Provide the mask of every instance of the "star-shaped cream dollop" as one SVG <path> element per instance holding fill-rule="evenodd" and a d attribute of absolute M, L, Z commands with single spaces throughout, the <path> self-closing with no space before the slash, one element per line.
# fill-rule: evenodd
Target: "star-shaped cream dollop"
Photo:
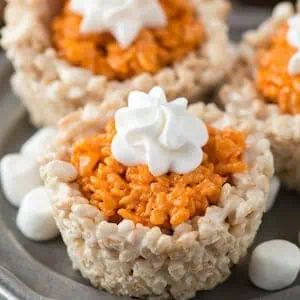
<path fill-rule="evenodd" d="M 203 121 L 188 112 L 187 108 L 188 102 L 186 98 L 178 98 L 171 102 L 168 102 L 164 91 L 161 87 L 154 87 L 148 94 L 143 92 L 135 91 L 131 92 L 128 98 L 128 107 L 119 108 L 115 115 L 115 120 L 117 133 L 112 142 L 112 153 L 116 160 L 127 166 L 147 165 L 151 173 L 155 176 L 160 176 L 166 174 L 171 171 L 180 174 L 186 174 L 196 169 L 201 163 L 203 159 L 203 154 L 202 147 L 208 142 L 208 131 L 206 126 Z"/>
<path fill-rule="evenodd" d="M 298 49 L 298 50 L 291 58 L 288 65 L 288 70 L 289 74 L 293 76 L 298 75 L 300 74 L 300 14 L 296 14 L 296 15 L 292 17 L 288 20 L 288 24 L 289 28 L 287 35 L 287 40 L 290 45 Z"/>
<path fill-rule="evenodd" d="M 135 40 L 139 33 L 144 28 L 155 28 L 167 26 L 167 18 L 163 9 L 158 0 L 71 0 L 70 9 L 83 16 L 83 20 L 81 26 L 81 33 L 91 33 L 108 31 L 108 32 L 112 33 L 122 48 L 127 48 Z"/>

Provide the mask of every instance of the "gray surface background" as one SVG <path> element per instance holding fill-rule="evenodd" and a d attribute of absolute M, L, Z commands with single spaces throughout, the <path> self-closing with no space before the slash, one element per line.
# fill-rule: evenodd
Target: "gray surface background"
<path fill-rule="evenodd" d="M 44 243 L 34 243 L 25 239 L 15 226 L 16 209 L 11 206 L 4 198 L 0 190 L 0 299 L 28 299 L 32 300 L 39 299 L 75 300 L 96 299 L 121 299 L 109 295 L 101 291 L 95 291 L 78 273 L 73 271 L 63 244 L 60 239 Z M 12 69 L 2 54 L 0 58 L 0 158 L 4 153 L 18 151 L 20 146 L 35 130 L 30 124 L 22 106 L 11 92 L 8 82 Z M 227 282 L 210 292 L 201 292 L 197 298 L 203 300 L 231 300 L 235 299 L 242 300 L 258 299 L 275 300 L 300 300 L 300 277 L 295 283 L 292 288 L 276 293 L 271 294 L 255 288 L 248 282 L 247 269 L 249 258 L 248 256 L 243 263 L 233 269 L 233 274 Z M 277 238 L 283 238 L 297 243 L 297 231 L 300 226 L 299 212 L 300 208 L 300 202 L 296 194 L 282 189 L 279 194 L 277 203 L 272 211 L 264 217 L 264 221 L 255 243 L 256 244 L 266 240 Z M 260 9 L 235 5 L 234 12 L 230 18 L 231 30 L 231 37 L 236 41 L 245 29 L 253 28 L 268 16 L 270 9 Z"/>

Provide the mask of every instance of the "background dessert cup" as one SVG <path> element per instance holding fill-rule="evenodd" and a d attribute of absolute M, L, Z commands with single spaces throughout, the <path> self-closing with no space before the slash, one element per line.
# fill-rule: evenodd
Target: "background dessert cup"
<path fill-rule="evenodd" d="M 53 191 L 53 213 L 65 243 L 74 268 L 80 270 L 83 276 L 89 279 L 95 287 L 103 288 L 113 294 L 140 297 L 148 296 L 152 299 L 187 299 L 193 297 L 197 291 L 211 289 L 226 280 L 230 274 L 230 268 L 244 257 L 255 236 L 261 222 L 269 187 L 269 180 L 273 174 L 273 160 L 269 147 L 269 143 L 257 130 L 256 123 L 244 122 L 221 112 L 213 105 L 206 106 L 201 103 L 190 107 L 190 112 L 199 117 L 205 122 L 219 128 L 232 127 L 241 130 L 247 134 L 247 144 L 244 159 L 249 169 L 242 173 L 233 174 L 232 183 L 226 183 L 222 189 L 222 195 L 218 205 L 208 207 L 204 216 L 199 216 L 175 228 L 172 234 L 163 233 L 158 226 L 151 228 L 136 224 L 126 219 L 117 224 L 106 221 L 102 212 L 90 204 L 83 196 L 74 182 L 78 175 L 76 169 L 69 163 L 72 145 L 79 139 L 102 131 L 107 121 L 112 117 L 114 112 L 101 108 L 80 110 L 69 115 L 60 122 L 58 135 L 50 151 L 44 157 L 41 172 L 46 186 Z"/>
<path fill-rule="evenodd" d="M 152 75 L 145 73 L 124 81 L 109 80 L 104 76 L 96 76 L 86 69 L 72 66 L 58 56 L 51 40 L 50 27 L 50 22 L 63 4 L 63 1 L 23 1 L 10 0 L 6 9 L 6 26 L 3 31 L 2 45 L 7 51 L 7 55 L 14 65 L 15 73 L 12 79 L 12 85 L 15 92 L 20 98 L 29 111 L 34 124 L 38 126 L 53 124 L 61 117 L 88 103 L 104 103 L 108 109 L 116 105 L 120 106 L 124 103 L 129 91 L 135 89 L 147 91 L 157 84 L 165 88 L 168 96 L 173 98 L 179 95 L 188 97 L 191 101 L 197 100 L 221 82 L 226 71 L 231 67 L 231 53 L 229 47 L 225 20 L 229 10 L 229 3 L 223 0 L 199 0 L 191 1 L 204 25 L 206 40 L 202 43 L 197 51 L 189 54 L 185 58 L 171 66 L 163 68 L 156 74 Z"/>
<path fill-rule="evenodd" d="M 257 88 L 257 60 L 259 51 L 267 49 L 270 45 L 274 36 L 287 21 L 296 11 L 291 3 L 285 2 L 275 7 L 272 16 L 267 20 L 256 30 L 246 32 L 239 47 L 239 54 L 237 58 L 232 72 L 227 83 L 222 89 L 220 93 L 220 100 L 228 113 L 239 117 L 251 119 L 259 123 L 261 128 L 265 133 L 271 144 L 271 148 L 274 155 L 276 172 L 286 185 L 299 191 L 300 175 L 300 115 L 297 113 L 282 113 L 279 104 L 267 102 Z M 297 81 L 296 76 L 295 79 L 295 88 Z"/>

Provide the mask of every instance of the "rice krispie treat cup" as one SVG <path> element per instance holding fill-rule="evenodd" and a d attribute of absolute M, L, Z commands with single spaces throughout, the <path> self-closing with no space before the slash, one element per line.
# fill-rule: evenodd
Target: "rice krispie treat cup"
<path fill-rule="evenodd" d="M 295 10 L 291 3 L 285 1 L 276 6 L 271 17 L 256 30 L 246 32 L 239 48 L 239 55 L 227 83 L 220 92 L 220 99 L 229 114 L 251 119 L 259 122 L 262 129 L 271 143 L 271 149 L 274 155 L 276 172 L 286 185 L 294 189 L 300 190 L 300 112 L 299 67 L 297 42 L 293 41 L 297 36 L 296 24 L 299 20 L 299 2 Z"/>
<path fill-rule="evenodd" d="M 261 222 L 269 188 L 269 181 L 273 174 L 273 158 L 267 141 L 253 122 L 240 120 L 223 113 L 212 104 L 206 106 L 202 103 L 191 105 L 188 112 L 184 112 L 187 102 L 181 98 L 167 104 L 163 91 L 156 87 L 149 95 L 137 92 L 131 93 L 129 97 L 129 107 L 118 110 L 113 121 L 114 111 L 101 107 L 88 106 L 60 120 L 58 135 L 50 151 L 45 155 L 42 163 L 41 174 L 46 186 L 52 191 L 53 197 L 52 207 L 54 216 L 61 233 L 74 267 L 96 287 L 104 289 L 115 295 L 125 295 L 153 299 L 191 299 L 197 291 L 208 290 L 225 281 L 231 273 L 230 268 L 244 257 L 256 234 Z M 135 127 L 155 112 L 156 116 L 151 124 Z M 169 147 L 173 147 L 172 155 L 168 156 L 168 164 L 162 157 Z M 178 128 L 187 129 L 192 124 L 194 129 L 182 131 Z M 174 124 L 172 112 L 178 115 Z M 163 130 L 157 141 L 157 130 Z M 130 115 L 134 122 L 125 120 Z M 174 138 L 174 127 L 178 132 Z M 161 121 L 164 129 L 157 124 Z M 179 141 L 185 144 L 178 146 Z M 170 121 L 164 123 L 164 118 Z"/>
<path fill-rule="evenodd" d="M 29 111 L 34 124 L 38 126 L 54 124 L 63 116 L 87 104 L 105 103 L 106 108 L 117 105 L 126 105 L 126 99 L 130 90 L 136 89 L 148 92 L 154 85 L 160 85 L 165 89 L 168 97 L 173 98 L 182 95 L 193 101 L 198 100 L 222 81 L 225 73 L 231 68 L 232 55 L 228 41 L 226 19 L 230 6 L 226 0 L 150 0 L 157 6 L 141 12 L 146 16 L 139 22 L 144 22 L 144 27 L 136 39 L 128 47 L 128 40 L 140 27 L 139 23 L 130 23 L 134 28 L 122 34 L 122 27 L 114 26 L 120 21 L 128 22 L 128 17 L 133 9 L 139 9 L 138 1 L 132 1 L 135 5 L 127 14 L 116 12 L 108 13 L 111 19 L 103 21 L 99 28 L 107 28 L 119 39 L 117 43 L 112 35 L 107 33 L 87 34 L 83 32 L 93 32 L 103 16 L 88 15 L 92 10 L 86 9 L 80 5 L 94 5 L 91 1 L 82 2 L 74 0 L 37 1 L 9 0 L 5 13 L 6 25 L 3 31 L 2 45 L 7 51 L 7 55 L 14 65 L 15 73 L 12 79 L 12 87 Z M 149 30 L 147 26 L 165 26 L 166 21 L 168 26 Z M 157 4 L 163 8 L 165 15 L 162 16 Z M 146 13 L 153 17 L 150 21 Z M 81 13 L 86 14 L 82 21 Z M 69 9 L 72 3 L 73 10 Z"/>

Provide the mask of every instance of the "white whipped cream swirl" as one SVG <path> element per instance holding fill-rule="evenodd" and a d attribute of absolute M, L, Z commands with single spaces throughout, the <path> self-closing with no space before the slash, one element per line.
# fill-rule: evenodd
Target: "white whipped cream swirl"
<path fill-rule="evenodd" d="M 287 39 L 290 45 L 294 47 L 299 49 L 300 47 L 300 14 L 296 14 L 288 19 L 288 23 L 289 29 L 287 35 Z"/>
<path fill-rule="evenodd" d="M 70 7 L 73 11 L 81 15 L 83 18 L 81 25 L 81 33 L 100 33 L 106 31 L 110 32 L 117 40 L 121 47 L 126 48 L 135 40 L 142 29 L 151 27 L 152 28 L 167 26 L 167 18 L 163 9 L 158 0 L 71 0 Z"/>
<path fill-rule="evenodd" d="M 148 94 L 136 91 L 130 93 L 128 100 L 128 107 L 122 108 L 117 111 L 115 115 L 115 120 L 117 133 L 112 142 L 112 154 L 118 161 L 127 166 L 134 166 L 142 164 L 146 164 L 149 168 L 150 172 L 155 176 L 160 176 L 171 171 L 180 174 L 184 174 L 192 171 L 200 165 L 203 159 L 203 152 L 201 148 L 208 142 L 208 132 L 206 126 L 203 121 L 187 112 L 187 107 L 188 101 L 184 98 L 180 98 L 168 103 L 164 91 L 159 87 L 155 87 Z"/>
<path fill-rule="evenodd" d="M 289 18 L 288 22 L 289 28 L 287 35 L 287 40 L 290 45 L 298 49 L 297 53 L 293 55 L 289 62 L 288 69 L 289 74 L 292 75 L 296 75 L 300 74 L 300 14 L 296 14 L 296 15 L 290 18 Z"/>

